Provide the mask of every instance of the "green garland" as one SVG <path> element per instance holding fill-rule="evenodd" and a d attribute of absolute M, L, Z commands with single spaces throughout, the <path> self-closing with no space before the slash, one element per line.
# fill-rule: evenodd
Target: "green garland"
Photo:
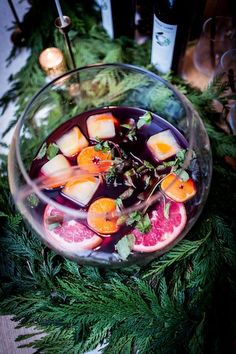
<path fill-rule="evenodd" d="M 1 155 L 0 178 L 0 214 L 2 230 L 0 238 L 0 279 L 1 314 L 12 314 L 20 326 L 35 326 L 39 333 L 47 333 L 41 339 L 34 341 L 32 336 L 31 345 L 39 353 L 81 353 L 94 348 L 99 344 L 104 344 L 103 353 L 115 354 L 120 353 L 226 353 L 235 351 L 236 321 L 236 241 L 233 233 L 235 229 L 235 197 L 233 193 L 236 183 L 236 174 L 225 161 L 225 155 L 236 158 L 236 146 L 234 137 L 227 135 L 218 128 L 218 115 L 211 108 L 212 99 L 218 99 L 223 88 L 213 85 L 203 92 L 192 88 L 179 78 L 168 76 L 169 80 L 190 99 L 202 118 L 210 136 L 213 154 L 213 177 L 210 195 L 203 213 L 195 226 L 184 240 L 166 254 L 144 267 L 135 266 L 119 270 L 102 269 L 78 265 L 57 255 L 42 245 L 38 238 L 24 223 L 15 208 L 9 192 L 6 169 L 6 157 Z M 73 0 L 61 3 L 66 13 L 71 17 L 73 25 L 72 39 L 77 66 L 98 62 L 128 62 L 148 68 L 150 43 L 138 46 L 124 38 L 112 42 L 97 24 L 98 20 L 90 2 L 83 0 L 77 6 Z M 4 110 L 15 99 L 17 110 L 13 125 L 32 96 L 44 84 L 44 76 L 37 65 L 38 54 L 45 46 L 54 45 L 63 48 L 62 37 L 54 30 L 53 21 L 56 15 L 48 1 L 35 0 L 24 20 L 24 25 L 28 30 L 27 44 L 32 52 L 25 67 L 12 78 L 12 88 L 2 97 L 0 104 Z M 10 57 L 12 61 L 17 52 L 15 48 Z M 19 341 L 31 336 L 18 336 Z"/>

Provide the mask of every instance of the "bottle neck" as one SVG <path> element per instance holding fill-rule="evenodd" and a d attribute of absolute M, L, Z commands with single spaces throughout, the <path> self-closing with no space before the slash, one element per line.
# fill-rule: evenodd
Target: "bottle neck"
<path fill-rule="evenodd" d="M 158 19 L 159 18 L 162 21 L 169 24 L 175 25 L 182 24 L 190 22 L 190 18 L 189 14 L 193 13 L 192 12 L 191 7 L 193 7 L 193 5 L 192 1 L 188 0 L 156 0 L 154 4 L 154 13 Z"/>

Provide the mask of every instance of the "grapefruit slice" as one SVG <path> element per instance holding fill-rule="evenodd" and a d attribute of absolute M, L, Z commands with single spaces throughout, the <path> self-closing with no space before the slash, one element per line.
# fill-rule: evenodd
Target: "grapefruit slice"
<path fill-rule="evenodd" d="M 57 217 L 63 220 L 64 214 L 50 205 L 47 205 L 44 212 L 44 227 L 47 235 L 51 244 L 55 246 L 56 248 L 60 247 L 62 249 L 70 251 L 92 250 L 102 243 L 102 238 L 96 234 L 91 230 L 84 225 L 80 223 L 75 220 L 63 221 L 59 224 L 55 223 L 56 227 L 55 226 L 52 230 L 48 222 L 49 217 Z"/>
<path fill-rule="evenodd" d="M 99 198 L 92 203 L 89 208 L 87 218 L 88 225 L 97 232 L 101 233 L 102 234 L 109 234 L 114 233 L 118 231 L 119 227 L 117 224 L 117 217 L 111 217 L 111 214 L 115 212 L 116 210 L 116 202 L 114 199 L 108 198 Z"/>
<path fill-rule="evenodd" d="M 140 232 L 139 230 L 135 229 L 131 232 L 135 237 L 135 243 L 133 249 L 134 251 L 143 252 L 152 252 L 160 250 L 164 248 L 174 241 L 184 228 L 186 224 L 187 218 L 186 211 L 183 203 L 179 203 L 167 200 L 166 199 L 166 203 L 170 203 L 168 219 L 164 214 L 164 202 L 160 202 L 155 209 L 151 212 L 150 216 L 151 226 L 151 230 L 146 234 Z"/>

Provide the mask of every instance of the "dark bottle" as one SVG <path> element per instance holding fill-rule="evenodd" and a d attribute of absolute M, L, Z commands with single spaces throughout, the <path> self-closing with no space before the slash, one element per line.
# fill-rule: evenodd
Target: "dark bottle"
<path fill-rule="evenodd" d="M 193 5 L 195 5 L 195 9 L 193 19 L 191 26 L 191 29 L 189 39 L 190 41 L 195 40 L 199 38 L 201 34 L 204 21 L 204 13 L 206 5 L 206 0 L 199 0 Z"/>
<path fill-rule="evenodd" d="M 150 37 L 152 36 L 153 22 L 153 8 L 154 0 L 136 0 L 136 17 L 135 15 L 136 23 L 136 28 L 140 35 L 143 36 Z"/>
<path fill-rule="evenodd" d="M 125 36 L 134 39 L 135 19 L 135 10 L 136 0 L 100 0 L 100 4 L 102 16 L 102 20 L 103 26 L 111 38 L 116 38 L 121 36 Z"/>
<path fill-rule="evenodd" d="M 181 70 L 183 58 L 185 51 L 192 21 L 194 15 L 195 7 L 195 1 L 185 0 L 156 0 L 154 6 L 154 12 L 153 31 L 152 44 L 151 63 L 162 73 L 166 73 L 171 69 L 175 74 L 179 74 Z"/>

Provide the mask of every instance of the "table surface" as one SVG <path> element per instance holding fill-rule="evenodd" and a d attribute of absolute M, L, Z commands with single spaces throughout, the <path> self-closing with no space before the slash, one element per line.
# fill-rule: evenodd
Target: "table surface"
<path fill-rule="evenodd" d="M 0 91 L 0 98 L 9 88 L 8 77 L 13 73 L 18 72 L 25 62 L 29 53 L 24 49 L 15 61 L 7 69 L 5 66 L 5 61 L 10 52 L 12 45 L 10 38 L 11 32 L 6 30 L 12 25 L 13 18 L 6 0 L 4 0 L 0 2 L 0 31 L 1 35 L 0 66 L 1 70 Z M 27 348 L 21 349 L 17 348 L 18 343 L 15 342 L 15 339 L 18 335 L 27 334 L 37 331 L 33 328 L 24 328 L 16 329 L 17 323 L 12 321 L 10 316 L 0 316 L 0 354 L 31 354 L 34 350 Z M 201 89 L 207 88 L 208 81 L 207 77 L 196 70 L 193 64 L 192 58 L 193 52 L 193 48 L 189 48 L 186 53 L 183 71 L 183 76 L 186 81 L 192 85 Z M 14 112 L 14 105 L 11 105 L 6 111 L 3 116 L 0 117 L 0 135 L 7 126 Z M 24 2 L 15 4 L 19 17 L 22 18 L 27 6 Z M 8 143 L 11 140 L 12 132 L 10 132 L 5 139 Z M 89 353 L 97 354 L 98 350 Z M 20 343 L 20 344 L 29 342 L 26 339 L 25 341 Z M 38 336 L 34 336 L 35 340 Z"/>

